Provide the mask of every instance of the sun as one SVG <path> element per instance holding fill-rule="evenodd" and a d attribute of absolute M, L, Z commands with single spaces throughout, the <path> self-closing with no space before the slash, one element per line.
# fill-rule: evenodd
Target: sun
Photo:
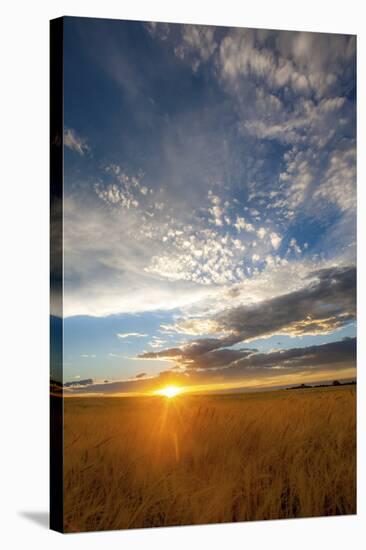
<path fill-rule="evenodd" d="M 164 396 L 168 398 L 172 398 L 178 395 L 183 390 L 177 386 L 169 385 L 171 386 L 167 386 L 161 389 L 156 391 L 157 394 L 160 395 Z"/>

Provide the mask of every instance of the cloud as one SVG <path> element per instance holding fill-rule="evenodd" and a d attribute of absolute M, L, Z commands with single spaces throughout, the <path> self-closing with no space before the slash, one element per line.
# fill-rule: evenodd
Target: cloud
<path fill-rule="evenodd" d="M 285 350 L 273 351 L 266 353 L 258 353 L 256 349 L 246 350 L 237 350 L 221 349 L 207 352 L 190 359 L 183 357 L 184 364 L 187 368 L 186 375 L 191 378 L 192 383 L 204 382 L 208 383 L 217 380 L 229 382 L 230 381 L 244 379 L 248 377 L 266 377 L 269 371 L 282 370 L 287 374 L 296 373 L 304 369 L 318 369 L 325 368 L 335 370 L 339 368 L 354 368 L 356 359 L 356 338 L 347 338 L 342 340 L 324 344 L 293 348 Z"/>
<path fill-rule="evenodd" d="M 349 65 L 354 61 L 355 45 L 355 36 L 330 35 L 315 33 L 266 31 L 266 33 L 252 29 L 231 29 L 220 43 L 218 62 L 221 78 L 233 86 L 237 85 L 238 78 L 250 77 L 267 85 L 270 89 L 275 90 L 287 87 L 294 93 L 307 95 L 312 92 L 319 98 L 332 91 L 336 82 L 344 77 L 344 71 L 349 73 L 355 68 Z"/>
<path fill-rule="evenodd" d="M 189 369 L 205 369 L 223 367 L 227 366 L 235 361 L 253 354 L 255 350 L 251 349 L 250 350 L 244 349 L 239 350 L 225 349 L 215 349 L 217 346 L 217 340 L 211 339 L 202 339 L 198 342 L 188 344 L 181 348 L 173 348 L 159 352 L 147 352 L 140 355 L 139 357 L 147 359 L 170 359 L 176 361 L 181 365 Z"/>
<path fill-rule="evenodd" d="M 174 37 L 181 45 L 174 43 L 175 52 L 195 52 L 195 67 L 210 63 L 211 74 L 230 96 L 236 111 L 238 126 L 244 136 L 254 136 L 261 142 L 268 140 L 276 141 L 289 147 L 284 156 L 286 167 L 276 184 L 280 197 L 267 206 L 290 221 L 296 217 L 298 209 L 304 205 L 315 215 L 323 216 L 323 210 L 333 202 L 343 211 L 350 208 L 355 209 L 355 145 L 354 141 L 355 127 L 354 103 L 347 98 L 347 90 L 352 92 L 355 82 L 356 36 L 280 31 L 265 31 L 250 29 L 218 29 L 209 31 L 211 48 L 202 49 L 198 47 L 202 27 L 181 27 Z M 312 208 L 318 197 L 322 199 L 321 208 Z M 238 220 L 235 226 L 238 231 L 246 228 Z M 214 218 L 217 225 L 222 225 L 221 215 Z M 351 152 L 343 154 L 344 150 Z"/>
<path fill-rule="evenodd" d="M 99 168 L 88 178 L 78 174 L 66 182 L 65 217 L 65 314 L 103 316 L 117 313 L 197 308 L 199 319 L 179 321 L 194 335 L 202 334 L 199 327 L 221 334 L 216 319 L 206 319 L 208 306 L 215 315 L 219 302 L 226 296 L 228 308 L 233 304 L 229 290 L 238 291 L 238 285 L 245 286 L 247 304 L 300 285 L 299 278 L 315 266 L 341 263 L 341 253 L 351 262 L 352 219 L 355 203 L 354 78 L 355 38 L 349 36 L 176 25 L 153 23 L 145 25 L 151 36 L 146 37 L 153 47 L 146 58 L 139 50 L 132 61 L 121 49 L 119 39 L 111 35 L 97 54 L 100 62 L 105 58 L 108 73 L 133 99 L 132 105 L 143 106 L 143 115 L 131 114 L 131 142 L 141 151 L 141 135 L 132 128 L 154 128 L 153 149 L 133 158 L 129 167 L 118 160 L 119 149 L 109 156 L 115 161 L 98 158 Z M 289 227 L 298 240 L 296 247 L 304 246 L 295 229 L 307 227 L 304 218 L 328 223 L 327 228 L 314 226 L 321 236 L 303 273 L 296 263 L 298 249 L 292 246 L 290 255 L 286 255 Z M 188 88 L 183 110 L 179 101 L 163 120 L 159 104 L 157 81 L 165 82 L 166 61 L 170 63 L 171 85 L 183 75 Z M 152 55 L 162 60 L 162 50 L 164 62 L 152 71 L 139 71 L 140 64 L 148 69 Z M 187 79 L 190 69 L 200 74 Z M 286 263 L 291 276 L 280 270 Z M 107 149 L 114 147 L 112 141 L 107 143 Z M 117 135 L 114 126 L 110 135 Z"/>
<path fill-rule="evenodd" d="M 167 341 L 158 337 L 154 336 L 148 345 L 153 348 L 161 348 Z"/>
<path fill-rule="evenodd" d="M 102 190 L 99 183 L 95 183 L 95 191 L 98 197 L 103 200 L 109 204 L 114 205 L 119 205 L 128 209 L 131 207 L 138 207 L 139 203 L 133 196 L 130 192 L 126 192 L 126 191 L 115 184 L 111 184 Z"/>
<path fill-rule="evenodd" d="M 178 229 L 167 230 L 164 220 L 158 219 L 152 223 L 138 209 L 124 209 L 122 218 L 120 208 L 98 200 L 98 196 L 76 196 L 69 194 L 64 201 L 64 228 L 65 285 L 64 316 L 83 315 L 103 316 L 123 312 L 151 311 L 157 309 L 172 309 L 186 305 L 207 296 L 210 290 L 194 283 L 191 263 L 186 263 L 179 250 L 179 244 L 187 239 L 182 230 L 178 236 Z M 171 252 L 168 256 L 169 263 L 164 267 L 164 261 L 157 258 L 164 258 L 163 249 L 167 250 L 163 238 L 171 232 L 176 243 L 176 251 L 169 245 Z M 181 267 L 181 275 L 166 283 L 169 277 L 155 276 L 170 268 L 173 275 L 175 267 L 170 263 L 175 260 Z M 214 259 L 218 254 L 218 247 L 223 248 L 223 244 L 211 246 L 213 239 L 208 233 L 205 237 L 206 246 Z M 186 253 L 188 258 L 194 259 L 200 247 L 196 247 Z M 213 262 L 205 264 L 207 272 L 215 273 Z M 221 260 L 223 269 L 230 253 L 225 251 L 225 255 Z"/>
<path fill-rule="evenodd" d="M 316 345 L 300 348 L 294 348 L 286 350 L 275 351 L 267 353 L 257 353 L 238 360 L 225 375 L 230 376 L 237 375 L 239 371 L 244 371 L 248 369 L 271 369 L 280 368 L 294 371 L 306 368 L 319 368 L 325 365 L 335 367 L 339 364 L 343 366 L 354 366 L 356 359 L 356 338 L 350 338 L 343 340 L 320 345 Z"/>
<path fill-rule="evenodd" d="M 324 175 L 324 180 L 314 192 L 314 198 L 326 201 L 330 201 L 338 206 L 342 212 L 352 211 L 353 213 L 356 209 L 356 204 L 357 196 L 355 191 L 356 173 L 356 147 L 352 144 L 342 149 L 335 150 L 330 156 L 328 165 Z"/>
<path fill-rule="evenodd" d="M 241 230 L 243 230 L 250 233 L 255 231 L 254 227 L 251 223 L 247 223 L 245 219 L 244 218 L 237 215 L 236 221 L 234 225 L 234 226 L 240 234 Z"/>
<path fill-rule="evenodd" d="M 84 379 L 75 381 L 71 381 L 64 383 L 64 387 L 69 388 L 73 387 L 77 388 L 85 386 L 89 386 L 93 384 L 93 379 L 89 378 L 91 379 Z"/>
<path fill-rule="evenodd" d="M 137 356 L 143 359 L 171 359 L 178 360 L 183 365 L 194 363 L 200 357 L 208 353 L 237 343 L 236 339 L 232 337 L 225 337 L 220 339 L 214 338 L 200 338 L 202 339 L 192 341 L 180 347 L 170 348 L 156 352 L 145 352 Z"/>
<path fill-rule="evenodd" d="M 257 232 L 258 237 L 261 239 L 263 239 L 265 236 L 267 232 L 265 228 L 264 227 L 260 227 L 258 231 Z"/>
<path fill-rule="evenodd" d="M 226 334 L 219 338 L 206 338 L 194 340 L 180 347 L 141 354 L 141 358 L 172 358 L 184 365 L 197 361 L 204 354 L 242 342 L 247 342 L 259 338 L 282 334 L 293 336 L 328 334 L 344 326 L 356 318 L 356 272 L 354 266 L 348 267 L 323 269 L 309 275 L 306 285 L 301 289 L 264 301 L 250 305 L 241 305 L 225 309 L 213 316 L 211 329 Z M 190 319 L 190 325 L 194 327 L 194 319 Z M 198 318 L 198 324 L 201 325 L 202 320 Z"/>
<path fill-rule="evenodd" d="M 355 263 L 356 158 L 355 123 L 355 37 L 325 34 L 270 31 L 156 23 L 134 25 L 143 40 L 133 41 L 126 21 L 110 26 L 109 22 L 80 31 L 80 45 L 84 50 L 85 67 L 75 72 L 77 96 L 92 74 L 105 84 L 104 120 L 87 116 L 101 108 L 92 93 L 87 108 L 79 110 L 77 123 L 70 121 L 65 131 L 66 164 L 65 169 L 64 233 L 59 231 L 59 244 L 64 253 L 64 316 L 75 316 L 81 331 L 91 322 L 102 328 L 104 321 L 83 319 L 86 315 L 99 317 L 139 312 L 136 336 L 121 332 L 121 343 L 131 340 L 142 357 L 120 357 L 113 360 L 113 339 L 124 324 L 114 326 L 107 335 L 101 330 L 97 359 L 80 358 L 81 352 L 95 349 L 95 342 L 82 348 L 69 337 L 70 373 L 83 372 L 88 364 L 101 382 L 113 366 L 113 376 L 139 376 L 135 381 L 109 382 L 107 391 L 151 387 L 169 380 L 190 384 L 208 381 L 245 380 L 255 383 L 255 378 L 323 364 L 330 349 L 299 350 L 300 336 L 326 334 L 328 340 L 355 317 L 355 285 L 346 272 Z M 293 337 L 293 356 L 283 350 L 265 355 L 245 348 L 278 333 Z M 178 370 L 155 376 L 160 363 Z M 90 143 L 71 128 L 88 128 Z M 124 125 L 115 115 L 116 96 Z M 162 322 L 159 339 L 153 322 Z M 343 366 L 332 354 L 334 365 Z M 137 375 L 147 369 L 147 377 Z"/>
<path fill-rule="evenodd" d="M 166 332 L 169 333 L 173 332 L 186 334 L 193 335 L 198 335 L 214 333 L 220 332 L 219 331 L 218 325 L 215 320 L 205 318 L 191 319 L 186 319 L 177 320 L 174 324 L 161 324 L 162 333 Z"/>
<path fill-rule="evenodd" d="M 355 318 L 356 312 L 355 294 L 356 284 L 356 272 L 354 266 L 348 267 L 323 269 L 309 275 L 306 285 L 300 289 L 250 306 L 242 305 L 224 310 L 215 317 L 216 321 L 221 330 L 230 332 L 239 341 L 246 341 L 266 335 L 277 333 L 293 335 L 324 333 L 328 333 Z"/>
<path fill-rule="evenodd" d="M 77 135 L 74 129 L 69 128 L 65 128 L 64 133 L 64 145 L 68 148 L 72 150 L 82 156 L 91 150 L 87 144 L 86 140 Z"/>
<path fill-rule="evenodd" d="M 291 238 L 288 250 L 286 254 L 291 253 L 292 250 L 297 256 L 301 255 L 302 251 L 301 248 L 297 242 L 298 241 L 294 238 Z M 304 248 L 306 249 L 306 247 L 304 244 Z"/>
<path fill-rule="evenodd" d="M 94 184 L 94 191 L 99 198 L 111 206 L 117 206 L 128 209 L 133 208 L 137 208 L 139 205 L 138 197 L 140 193 L 145 196 L 149 191 L 148 187 L 140 184 L 144 174 L 130 175 L 123 171 L 120 165 L 112 164 L 105 167 L 105 173 L 108 175 L 109 183 L 104 181 L 99 181 Z"/>
<path fill-rule="evenodd" d="M 282 241 L 282 237 L 275 232 L 272 232 L 270 235 L 270 240 L 273 248 L 276 250 L 280 247 Z"/>
<path fill-rule="evenodd" d="M 226 88 L 237 94 L 245 92 L 253 83 L 257 91 L 267 87 L 266 100 L 272 102 L 272 109 L 280 109 L 282 101 L 274 94 L 284 89 L 293 96 L 313 96 L 319 101 L 326 96 L 328 102 L 327 109 L 338 108 L 341 100 L 332 96 L 341 83 L 349 81 L 354 77 L 355 67 L 356 36 L 306 32 L 261 30 L 242 28 L 226 28 L 192 25 L 179 25 L 172 27 L 165 24 L 155 24 L 148 30 L 162 40 L 167 41 L 177 57 L 191 65 L 194 72 L 203 64 L 210 64 L 213 73 Z"/>
<path fill-rule="evenodd" d="M 176 56 L 183 61 L 188 61 L 191 65 L 194 72 L 197 71 L 201 63 L 207 62 L 211 57 L 217 46 L 214 37 L 215 27 L 192 25 L 183 25 L 180 27 L 181 31 L 181 40 L 174 49 Z"/>
<path fill-rule="evenodd" d="M 206 384 L 223 384 L 230 388 L 230 384 L 253 385 L 259 387 L 264 384 L 277 385 L 290 385 L 299 380 L 308 382 L 334 379 L 340 376 L 355 376 L 356 346 L 356 338 L 347 338 L 342 340 L 325 344 L 274 351 L 266 353 L 259 353 L 255 350 L 234 350 L 222 349 L 215 352 L 208 352 L 196 358 L 185 371 L 175 369 L 164 371 L 155 376 L 147 378 L 143 372 L 133 380 L 111 382 L 107 385 L 98 383 L 92 383 L 91 379 L 83 386 L 75 382 L 67 383 L 67 391 L 77 393 L 117 393 L 139 392 L 144 393 L 160 388 L 164 385 L 173 383 L 187 387 Z"/>
<path fill-rule="evenodd" d="M 255 232 L 254 224 L 239 216 L 237 226 L 242 233 L 238 237 L 227 227 L 229 210 L 236 208 L 235 203 L 230 204 L 223 194 L 207 193 L 206 187 L 204 207 L 198 211 L 193 208 L 177 208 L 176 197 L 171 197 L 167 189 L 157 188 L 153 193 L 149 183 L 142 185 L 143 173 L 139 170 L 132 174 L 117 164 L 104 165 L 96 181 L 79 188 L 93 190 L 95 194 L 67 192 L 64 203 L 65 229 L 64 241 L 65 259 L 66 295 L 64 311 L 67 316 L 83 314 L 100 316 L 128 311 L 146 311 L 154 309 L 173 309 L 204 298 L 209 294 L 215 285 L 224 285 L 243 280 L 246 276 L 244 263 L 245 253 L 250 244 L 250 234 Z M 146 187 L 149 191 L 146 195 L 140 191 Z M 164 208 L 156 210 L 156 205 L 162 204 Z"/>
<path fill-rule="evenodd" d="M 131 337 L 138 337 L 136 338 L 147 337 L 148 335 L 149 334 L 135 332 L 132 332 L 128 333 L 117 333 L 117 337 L 121 339 L 125 339 Z"/>
<path fill-rule="evenodd" d="M 246 247 L 242 240 L 234 238 L 228 233 L 222 234 L 216 229 L 208 229 L 204 226 L 188 224 L 178 231 L 168 230 L 162 240 L 167 244 L 169 252 L 154 256 L 144 271 L 163 278 L 168 281 L 186 280 L 201 285 L 211 285 L 215 284 L 222 285 L 243 279 L 244 274 L 240 267 Z M 240 225 L 247 231 L 255 231 L 251 224 Z M 216 226 L 220 225 L 221 217 L 214 220 Z M 214 210 L 217 216 L 222 215 Z M 214 205 L 213 209 L 220 208 Z"/>

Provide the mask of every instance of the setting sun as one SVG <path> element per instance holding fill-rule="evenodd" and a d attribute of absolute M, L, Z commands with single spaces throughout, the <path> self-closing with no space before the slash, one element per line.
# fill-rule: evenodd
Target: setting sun
<path fill-rule="evenodd" d="M 168 386 L 166 387 L 161 389 L 156 392 L 159 396 L 160 395 L 164 396 L 168 398 L 172 398 L 178 395 L 182 391 L 181 388 L 180 388 L 176 386 Z"/>

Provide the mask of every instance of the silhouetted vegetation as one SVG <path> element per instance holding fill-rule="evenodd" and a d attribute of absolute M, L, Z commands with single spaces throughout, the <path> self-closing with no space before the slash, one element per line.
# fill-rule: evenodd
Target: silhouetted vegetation
<path fill-rule="evenodd" d="M 285 389 L 289 390 L 304 389 L 325 388 L 330 387 L 347 386 L 351 386 L 356 385 L 356 381 L 343 382 L 342 384 L 339 380 L 334 380 L 332 383 L 324 384 L 309 385 L 303 384 L 296 386 L 292 386 Z"/>

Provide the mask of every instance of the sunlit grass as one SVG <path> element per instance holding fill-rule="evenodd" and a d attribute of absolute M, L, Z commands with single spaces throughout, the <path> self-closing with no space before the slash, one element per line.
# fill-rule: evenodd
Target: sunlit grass
<path fill-rule="evenodd" d="M 155 399 L 157 397 L 65 399 L 65 428 L 64 493 L 65 531 L 97 530 L 226 522 L 329 515 L 352 514 L 356 512 L 355 389 L 343 387 L 338 389 L 297 390 L 241 395 L 192 396 L 187 393 L 181 399 Z"/>

